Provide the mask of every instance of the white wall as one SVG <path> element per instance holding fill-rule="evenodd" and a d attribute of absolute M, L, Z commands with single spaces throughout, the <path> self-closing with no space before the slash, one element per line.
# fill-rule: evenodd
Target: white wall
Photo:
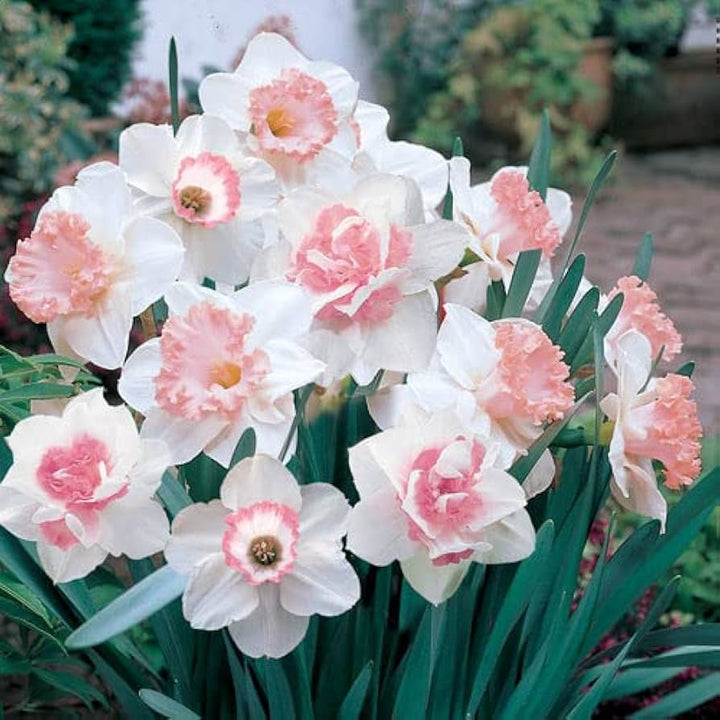
<path fill-rule="evenodd" d="M 256 27 L 270 15 L 287 15 L 291 19 L 300 50 L 312 59 L 333 61 L 347 68 L 361 84 L 361 97 L 374 100 L 370 79 L 372 67 L 371 55 L 358 31 L 353 0 L 143 0 L 144 36 L 137 51 L 134 66 L 135 76 L 166 80 L 168 44 L 171 36 L 175 36 L 178 49 L 180 76 L 200 77 L 203 64 L 228 68 L 239 47 L 245 45 Z"/>

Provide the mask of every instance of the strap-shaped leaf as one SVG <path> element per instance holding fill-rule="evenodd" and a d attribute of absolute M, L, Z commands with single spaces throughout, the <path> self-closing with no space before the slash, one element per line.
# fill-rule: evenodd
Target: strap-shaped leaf
<path fill-rule="evenodd" d="M 155 690 L 144 688 L 139 691 L 139 695 L 143 702 L 150 708 L 165 718 L 170 718 L 173 720 L 201 720 L 200 716 L 180 703 Z"/>

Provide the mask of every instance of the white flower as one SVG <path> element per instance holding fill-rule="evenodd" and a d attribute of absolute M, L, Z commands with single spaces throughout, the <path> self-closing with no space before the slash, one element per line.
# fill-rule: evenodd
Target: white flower
<path fill-rule="evenodd" d="M 620 505 L 634 512 L 660 520 L 663 533 L 667 512 L 667 503 L 658 487 L 656 474 L 652 463 L 653 459 L 662 462 L 666 487 L 675 490 L 692 483 L 699 475 L 701 468 L 700 458 L 702 429 L 698 419 L 696 403 L 689 398 L 695 387 L 690 378 L 676 374 L 669 374 L 663 378 L 651 378 L 652 360 L 652 345 L 646 336 L 634 330 L 629 330 L 618 338 L 615 348 L 618 378 L 618 394 L 607 394 L 601 403 L 602 409 L 615 424 L 609 448 L 609 458 L 613 473 L 610 486 L 613 496 Z"/>
<path fill-rule="evenodd" d="M 448 189 L 449 168 L 447 162 L 440 153 L 421 145 L 403 141 L 389 141 L 387 127 L 390 118 L 386 109 L 379 105 L 359 100 L 353 118 L 356 124 L 358 139 L 358 151 L 353 164 L 358 168 L 402 176 L 412 179 L 418 186 L 422 195 L 424 208 L 428 211 L 434 211 L 443 199 Z"/>
<path fill-rule="evenodd" d="M 550 259 L 570 225 L 572 217 L 570 196 L 563 191 L 548 187 L 546 201 L 542 200 L 539 194 L 529 188 L 526 167 L 505 167 L 498 170 L 488 182 L 470 187 L 470 163 L 466 158 L 456 157 L 450 160 L 450 185 L 453 196 L 453 218 L 465 225 L 474 237 L 468 246 L 482 260 L 464 268 L 466 275 L 450 282 L 445 289 L 445 300 L 467 306 L 479 312 L 485 307 L 487 288 L 491 281 L 501 281 L 508 289 L 518 254 L 525 250 L 542 249 L 542 259 L 528 301 L 528 310 L 537 307 L 552 282 Z"/>
<path fill-rule="evenodd" d="M 182 263 L 183 247 L 176 233 L 170 227 L 156 219 L 138 216 L 122 171 L 111 163 L 98 163 L 81 170 L 74 186 L 60 187 L 43 207 L 30 238 L 19 241 L 16 253 L 9 263 L 5 278 L 10 285 L 10 295 L 22 311 L 34 322 L 46 322 L 49 336 L 56 351 L 76 356 L 105 368 L 118 368 L 125 358 L 133 319 L 162 296 L 169 285 L 177 278 Z"/>
<path fill-rule="evenodd" d="M 227 468 L 243 431 L 252 426 L 255 430 L 258 450 L 277 456 L 287 438 L 295 412 L 292 391 L 316 379 L 325 366 L 292 340 L 305 334 L 311 321 L 309 304 L 303 290 L 289 283 L 257 283 L 227 296 L 196 285 L 177 283 L 165 294 L 170 314 L 160 337 L 146 342 L 132 354 L 123 368 L 118 390 L 127 403 L 147 416 L 141 431 L 143 437 L 163 439 L 168 445 L 173 463 L 185 463 L 202 451 Z"/>
<path fill-rule="evenodd" d="M 181 236 L 186 248 L 183 276 L 200 281 L 205 277 L 228 284 L 241 284 L 247 280 L 253 260 L 266 241 L 262 218 L 274 209 L 279 195 L 279 187 L 273 169 L 263 161 L 243 155 L 241 144 L 230 127 L 220 118 L 204 115 L 185 118 L 175 138 L 169 125 L 135 124 L 121 134 L 119 144 L 119 162 L 130 183 L 137 191 L 138 205 L 142 210 L 171 224 Z"/>
<path fill-rule="evenodd" d="M 153 554 L 164 548 L 168 535 L 168 521 L 162 508 L 152 497 L 168 464 L 167 450 L 161 442 L 140 439 L 132 416 L 126 406 L 114 407 L 107 404 L 98 388 L 74 398 L 66 406 L 61 417 L 37 415 L 18 422 L 7 440 L 13 455 L 13 463 L 0 487 L 0 524 L 22 539 L 35 541 L 42 566 L 54 582 L 65 582 L 86 576 L 110 554 L 116 556 L 124 554 L 136 560 Z"/>
<path fill-rule="evenodd" d="M 204 111 L 222 117 L 234 129 L 246 135 L 246 141 L 250 150 L 274 166 L 287 187 L 296 187 L 305 182 L 307 172 L 327 161 L 334 165 L 336 158 L 345 158 L 348 165 L 357 147 L 351 120 L 357 102 L 358 84 L 343 68 L 331 63 L 310 61 L 301 54 L 282 36 L 270 33 L 259 33 L 249 43 L 242 60 L 234 73 L 215 73 L 204 79 L 198 90 Z"/>
<path fill-rule="evenodd" d="M 322 384 L 326 386 L 350 372 L 359 384 L 367 384 L 380 368 L 402 372 L 424 369 L 429 361 L 436 335 L 436 299 L 434 281 L 452 270 L 460 259 L 468 237 L 466 231 L 458 224 L 442 220 L 425 224 L 421 197 L 416 185 L 410 180 L 398 176 L 375 174 L 360 179 L 349 193 L 334 194 L 309 188 L 294 191 L 279 206 L 279 224 L 286 243 L 273 248 L 259 258 L 253 276 L 286 277 L 304 288 L 312 298 L 315 319 L 307 346 L 328 365 Z"/>
<path fill-rule="evenodd" d="M 437 604 L 449 598 L 461 583 L 472 562 L 493 563 L 515 562 L 528 556 L 534 550 L 535 534 L 532 523 L 525 509 L 526 496 L 520 484 L 506 472 L 507 465 L 498 443 L 489 438 L 473 435 L 453 412 L 444 412 L 429 415 L 408 405 L 398 425 L 365 440 L 349 450 L 350 468 L 361 499 L 351 512 L 347 544 L 350 551 L 374 565 L 386 565 L 396 559 L 400 561 L 404 576 L 414 589 L 432 603 Z"/>
<path fill-rule="evenodd" d="M 342 551 L 342 538 L 346 532 L 349 507 L 341 492 L 329 484 L 317 483 L 300 486 L 279 461 L 258 454 L 242 461 L 229 472 L 220 489 L 220 499 L 186 508 L 176 516 L 165 554 L 170 567 L 190 577 L 183 596 L 183 613 L 194 629 L 212 630 L 227 627 L 231 637 L 243 653 L 253 657 L 281 657 L 295 648 L 305 635 L 311 615 L 336 616 L 350 609 L 359 600 L 360 588 L 358 578 Z"/>

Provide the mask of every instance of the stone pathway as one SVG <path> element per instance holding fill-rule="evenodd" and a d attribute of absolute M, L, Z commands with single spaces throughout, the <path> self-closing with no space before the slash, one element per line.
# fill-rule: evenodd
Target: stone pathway
<path fill-rule="evenodd" d="M 681 359 L 668 366 L 674 368 L 686 360 L 696 360 L 697 366 L 694 377 L 697 387 L 696 395 L 706 436 L 720 434 L 720 147 L 620 156 L 614 170 L 616 183 L 603 190 L 591 213 L 580 248 L 588 257 L 589 278 L 605 291 L 611 288 L 618 277 L 631 272 L 637 247 L 645 231 L 654 233 L 655 251 L 649 282 L 659 297 L 663 309 L 674 321 L 686 341 Z M 584 197 L 583 193 L 573 193 L 575 217 L 579 215 Z"/>

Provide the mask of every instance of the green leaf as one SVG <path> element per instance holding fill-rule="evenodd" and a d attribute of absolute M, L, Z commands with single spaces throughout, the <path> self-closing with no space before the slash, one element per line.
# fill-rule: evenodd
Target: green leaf
<path fill-rule="evenodd" d="M 182 509 L 192 504 L 192 500 L 185 489 L 180 479 L 173 476 L 171 472 L 166 471 L 163 475 L 161 484 L 157 491 L 158 496 L 169 513 L 174 518 Z"/>
<path fill-rule="evenodd" d="M 501 281 L 494 281 L 487 286 L 486 299 L 486 307 L 485 316 L 488 321 L 492 321 L 501 318 L 506 298 L 506 294 L 504 286 Z"/>
<path fill-rule="evenodd" d="M 179 106 L 178 83 L 178 64 L 176 43 L 174 37 L 171 37 L 169 48 L 169 88 L 172 126 L 174 135 L 177 134 L 180 124 Z"/>
<path fill-rule="evenodd" d="M 496 618 L 493 623 L 489 636 L 482 639 L 483 653 L 476 665 L 475 675 L 472 682 L 472 690 L 466 713 L 472 716 L 477 710 L 493 673 L 496 668 L 496 663 L 510 633 L 525 611 L 530 601 L 538 579 L 544 568 L 554 539 L 554 527 L 552 522 L 548 521 L 537 531 L 535 551 L 519 565 Z"/>
<path fill-rule="evenodd" d="M 593 329 L 589 331 L 576 355 L 572 360 L 571 365 L 571 374 L 574 374 L 580 367 L 593 360 L 597 334 L 601 342 L 614 323 L 621 309 L 624 298 L 622 294 L 618 294 L 612 299 L 604 310 L 597 318 L 593 324 Z M 596 381 L 598 377 L 596 374 Z"/>
<path fill-rule="evenodd" d="M 443 625 L 445 606 L 433 607 L 426 608 L 406 657 L 393 709 L 392 717 L 397 720 L 425 717 L 434 668 L 439 648 L 439 640 Z"/>
<path fill-rule="evenodd" d="M 373 667 L 373 662 L 369 661 L 364 667 L 355 680 L 343 701 L 338 714 L 338 720 L 359 720 L 363 706 L 365 702 L 370 684 Z"/>
<path fill-rule="evenodd" d="M 20 582 L 6 572 L 0 572 L 0 592 L 4 593 L 31 612 L 39 616 L 49 625 L 51 621 L 44 605 L 34 593 Z"/>
<path fill-rule="evenodd" d="M 276 660 L 265 659 L 262 663 L 262 671 L 271 718 L 281 718 L 285 720 L 295 720 L 296 714 L 289 682 L 281 664 Z"/>
<path fill-rule="evenodd" d="M 540 249 L 521 252 L 514 268 L 511 281 L 502 311 L 502 317 L 519 317 L 522 313 L 536 275 L 542 254 Z"/>
<path fill-rule="evenodd" d="M 562 322 L 570 307 L 576 295 L 584 274 L 585 266 L 585 256 L 580 254 L 573 261 L 559 284 L 557 292 L 544 318 L 542 326 L 547 335 L 555 342 L 559 335 L 562 327 Z"/>
<path fill-rule="evenodd" d="M 557 343 L 564 352 L 564 362 L 571 364 L 586 338 L 594 315 L 598 306 L 600 294 L 597 288 L 593 287 L 584 295 L 569 317 L 557 339 Z"/>
<path fill-rule="evenodd" d="M 612 151 L 607 156 L 591 184 L 587 194 L 573 238 L 559 271 L 536 313 L 535 321 L 542 324 L 546 313 L 552 302 L 556 293 L 561 279 L 566 271 L 580 239 L 596 196 L 602 187 L 613 166 L 617 156 L 617 151 Z"/>
<path fill-rule="evenodd" d="M 602 616 L 595 625 L 585 644 L 585 652 L 591 651 L 605 632 L 611 628 L 642 593 L 665 572 L 699 532 L 718 501 L 720 494 L 720 468 L 716 468 L 694 484 L 668 513 L 666 533 L 658 536 L 659 524 L 656 520 L 646 524 L 632 534 L 617 550 L 607 566 L 603 581 L 599 603 L 603 610 Z"/>
<path fill-rule="evenodd" d="M 632 272 L 632 274 L 643 280 L 647 280 L 649 274 L 653 253 L 653 235 L 650 233 L 645 233 L 637 252 Z"/>
<path fill-rule="evenodd" d="M 696 363 L 693 361 L 688 361 L 679 368 L 676 372 L 676 374 L 681 375 L 688 377 L 692 377 L 695 369 Z"/>
<path fill-rule="evenodd" d="M 219 497 L 219 489 L 228 471 L 214 460 L 203 453 L 200 454 L 180 468 L 179 476 L 189 489 L 189 494 L 194 502 L 208 502 Z"/>
<path fill-rule="evenodd" d="M 674 649 L 651 658 L 632 661 L 632 668 L 654 668 L 661 667 L 666 668 L 701 667 L 709 667 L 720 668 L 720 647 L 687 646 Z"/>
<path fill-rule="evenodd" d="M 105 697 L 93 686 L 83 678 L 71 673 L 52 669 L 47 669 L 35 666 L 32 670 L 32 674 L 47 684 L 63 693 L 77 697 L 89 708 L 92 706 L 92 701 L 96 701 L 105 708 L 109 707 Z"/>
<path fill-rule="evenodd" d="M 453 220 L 453 198 L 451 189 L 448 183 L 448 187 L 443 202 L 441 217 L 447 220 Z M 452 152 L 452 157 L 462 157 L 464 153 L 462 141 L 460 137 L 456 137 L 453 143 Z"/>
<path fill-rule="evenodd" d="M 630 650 L 658 621 L 660 617 L 672 600 L 676 592 L 680 577 L 676 576 L 666 586 L 654 602 L 642 624 L 622 650 L 613 661 L 604 666 L 602 674 L 584 695 L 580 701 L 567 716 L 568 720 L 590 720 L 595 709 L 602 699 Z"/>
<path fill-rule="evenodd" d="M 603 701 L 612 700 L 637 694 L 669 680 L 682 671 L 677 668 L 637 669 L 631 668 L 616 676 L 603 696 Z"/>
<path fill-rule="evenodd" d="M 133 720 L 155 720 L 152 713 L 137 695 L 137 690 L 131 687 L 125 679 L 118 672 L 115 667 L 106 661 L 98 651 L 90 650 L 88 655 L 106 684 L 114 695 L 124 711 L 124 716 Z"/>
<path fill-rule="evenodd" d="M 0 393 L 0 403 L 4 404 L 17 402 L 21 402 L 39 399 L 61 398 L 70 397 L 76 394 L 75 388 L 71 386 L 47 382 L 39 382 L 35 383 L 29 383 Z"/>
<path fill-rule="evenodd" d="M 197 714 L 180 703 L 155 690 L 144 688 L 139 691 L 139 696 L 144 703 L 150 708 L 165 718 L 169 718 L 172 720 L 201 720 L 201 716 Z"/>
<path fill-rule="evenodd" d="M 655 703 L 630 716 L 630 720 L 667 720 L 667 718 L 674 718 L 720 695 L 720 673 L 713 673 L 686 684 L 679 689 L 665 696 Z"/>
<path fill-rule="evenodd" d="M 181 595 L 187 582 L 187 577 L 177 573 L 167 564 L 135 585 L 105 607 L 68 636 L 65 643 L 67 648 L 78 649 L 95 646 L 127 630 L 149 617 Z"/>
<path fill-rule="evenodd" d="M 720 646 L 720 623 L 703 623 L 674 628 L 663 629 L 649 633 L 643 640 L 639 647 L 643 649 L 655 647 L 677 647 L 683 645 L 697 645 Z"/>
<path fill-rule="evenodd" d="M 544 109 L 541 116 L 537 138 L 531 154 L 528 170 L 528 180 L 530 187 L 538 192 L 545 201 L 549 184 L 552 143 L 552 138 L 548 110 Z"/>
<path fill-rule="evenodd" d="M 242 460 L 255 454 L 256 448 L 256 435 L 253 428 L 248 428 L 243 433 L 239 440 L 232 457 L 229 468 L 231 469 Z"/>
<path fill-rule="evenodd" d="M 0 596 L 0 616 L 4 616 L 9 619 L 43 636 L 55 644 L 64 651 L 63 645 L 60 639 L 55 635 L 51 626 L 43 620 L 43 618 L 35 613 L 28 610 L 22 605 Z"/>

